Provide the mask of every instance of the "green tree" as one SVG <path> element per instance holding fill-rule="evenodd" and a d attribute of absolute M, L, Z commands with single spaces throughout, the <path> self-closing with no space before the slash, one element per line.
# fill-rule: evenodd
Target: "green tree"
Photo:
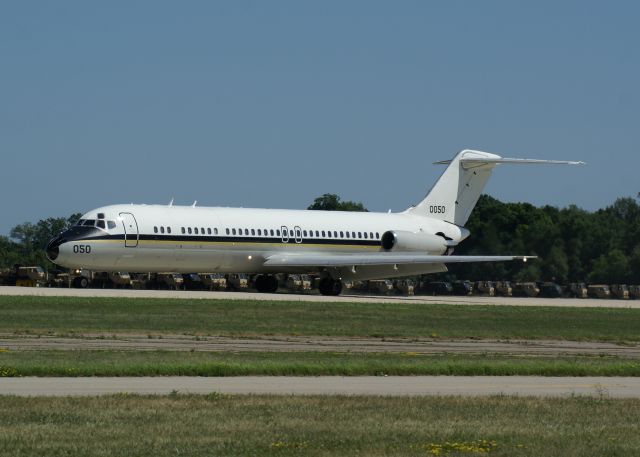
<path fill-rule="evenodd" d="M 625 254 L 619 249 L 615 249 L 610 252 L 602 255 L 594 262 L 593 269 L 589 275 L 589 280 L 592 282 L 601 282 L 606 284 L 621 283 L 627 282 L 629 278 L 629 261 Z"/>
<path fill-rule="evenodd" d="M 44 249 L 48 241 L 61 232 L 67 229 L 77 221 L 81 215 L 78 212 L 66 218 L 49 218 L 41 220 L 34 224 L 29 222 L 17 225 L 10 231 L 10 237 L 15 240 L 16 250 L 18 257 L 13 263 L 18 263 L 24 265 L 39 265 L 48 269 L 55 268 L 47 259 Z"/>
<path fill-rule="evenodd" d="M 346 201 L 342 201 L 338 195 L 326 193 L 315 199 L 313 203 L 306 209 L 311 210 L 340 211 L 368 212 L 361 202 Z"/>

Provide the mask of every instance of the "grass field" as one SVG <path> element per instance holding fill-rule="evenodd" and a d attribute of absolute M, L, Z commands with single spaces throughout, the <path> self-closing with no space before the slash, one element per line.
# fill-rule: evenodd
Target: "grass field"
<path fill-rule="evenodd" d="M 370 456 L 470 456 L 475 455 L 508 456 L 557 456 L 572 457 L 637 456 L 640 448 L 640 401 L 599 398 L 538 399 L 505 397 L 474 398 L 293 397 L 251 396 L 185 396 L 177 394 L 163 397 L 118 396 L 86 398 L 30 398 L 0 397 L 0 456 L 118 456 L 125 455 L 148 456 L 242 456 L 249 455 L 272 456 L 290 455 L 323 456 L 363 455 Z"/>
<path fill-rule="evenodd" d="M 40 334 L 64 334 L 90 332 L 180 333 L 194 335 L 219 335 L 242 336 L 267 335 L 314 335 L 341 336 L 479 338 L 506 339 L 548 339 L 618 341 L 640 341 L 640 310 L 631 309 L 435 305 L 416 304 L 275 302 L 262 301 L 53 297 L 6 297 L 0 297 L 0 332 Z"/>
<path fill-rule="evenodd" d="M 227 352 L 111 351 L 0 351 L 0 377 L 35 376 L 199 376 L 286 375 L 302 376 L 333 375 L 355 376 L 360 375 L 506 375 L 575 376 L 640 376 L 640 360 L 611 357 L 552 357 L 485 355 L 423 355 L 412 353 L 403 354 L 302 352 L 249 352 L 231 353 Z"/>

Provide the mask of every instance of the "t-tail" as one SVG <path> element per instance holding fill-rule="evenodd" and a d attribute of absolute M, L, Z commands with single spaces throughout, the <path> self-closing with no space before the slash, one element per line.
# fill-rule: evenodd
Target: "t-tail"
<path fill-rule="evenodd" d="M 460 226 L 464 226 L 477 202 L 495 166 L 502 164 L 560 164 L 579 165 L 585 162 L 548 160 L 503 158 L 497 155 L 485 152 L 472 150 L 463 150 L 451 160 L 436 162 L 434 164 L 447 164 L 448 166 L 424 199 L 416 205 L 406 210 L 406 213 L 419 215 L 439 219 Z"/>

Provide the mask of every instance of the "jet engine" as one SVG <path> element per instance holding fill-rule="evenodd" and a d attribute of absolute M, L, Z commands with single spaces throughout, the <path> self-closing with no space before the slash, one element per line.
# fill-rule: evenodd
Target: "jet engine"
<path fill-rule="evenodd" d="M 406 231 L 387 231 L 382 235 L 381 244 L 384 250 L 397 252 L 400 251 L 418 251 L 436 255 L 445 254 L 450 254 L 456 243 L 448 239 L 443 235 L 437 234 L 417 233 Z"/>

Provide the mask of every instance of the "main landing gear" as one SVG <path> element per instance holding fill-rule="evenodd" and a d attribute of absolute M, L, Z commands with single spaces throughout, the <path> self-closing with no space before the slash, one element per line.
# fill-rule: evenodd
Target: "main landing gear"
<path fill-rule="evenodd" d="M 255 279 L 255 287 L 258 292 L 265 293 L 275 293 L 278 287 L 278 282 L 277 278 L 273 275 L 258 275 Z"/>
<path fill-rule="evenodd" d="M 319 291 L 322 295 L 335 296 L 339 295 L 342 290 L 342 282 L 338 279 L 334 279 L 327 276 L 320 279 L 319 285 Z"/>

